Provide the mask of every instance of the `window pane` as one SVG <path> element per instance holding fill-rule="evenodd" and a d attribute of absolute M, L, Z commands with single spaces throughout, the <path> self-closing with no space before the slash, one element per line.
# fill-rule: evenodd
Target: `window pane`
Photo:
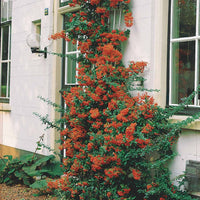
<path fill-rule="evenodd" d="M 182 98 L 187 97 L 194 91 L 195 73 L 195 44 L 194 40 L 189 42 L 173 43 L 172 46 L 172 67 L 171 76 L 172 80 L 171 93 L 171 102 L 172 104 L 176 104 L 180 103 Z"/>
<path fill-rule="evenodd" d="M 63 6 L 68 5 L 68 1 L 70 0 L 60 0 L 60 6 Z"/>
<path fill-rule="evenodd" d="M 12 0 L 9 0 L 8 5 L 8 20 L 11 20 L 12 18 Z"/>
<path fill-rule="evenodd" d="M 8 68 L 7 63 L 2 63 L 1 76 L 1 97 L 6 97 L 7 95 L 6 96 L 7 92 L 7 73 L 8 69 L 7 71 Z"/>
<path fill-rule="evenodd" d="M 2 60 L 7 60 L 8 58 L 8 49 L 9 35 L 9 26 L 5 26 L 1 29 L 3 29 L 2 32 L 3 35 L 2 40 Z"/>
<path fill-rule="evenodd" d="M 196 30 L 196 1 L 198 0 L 188 0 L 182 1 L 178 0 L 174 0 L 173 11 L 173 19 L 172 36 L 173 38 L 186 37 L 191 36 L 195 36 Z"/>
<path fill-rule="evenodd" d="M 7 12 L 8 8 L 7 10 L 8 6 L 8 1 L 2 0 L 1 1 L 1 21 L 3 22 L 7 21 Z"/>
<path fill-rule="evenodd" d="M 111 30 L 116 29 L 120 29 L 122 25 L 123 21 L 124 22 L 122 18 L 123 14 L 122 9 L 113 9 L 110 13 L 109 21 L 109 25 Z"/>
<path fill-rule="evenodd" d="M 66 61 L 67 65 L 67 84 L 75 84 L 76 82 L 76 77 L 75 79 L 76 73 L 76 54 L 72 54 L 68 56 L 66 60 L 67 62 Z"/>
<path fill-rule="evenodd" d="M 200 41 L 198 41 L 198 50 L 199 48 L 198 57 L 198 71 L 199 69 L 198 73 L 199 75 L 198 80 L 198 84 L 199 82 L 198 86 L 200 86 L 200 60 L 199 62 L 200 58 Z M 198 93 L 198 106 L 200 106 L 200 90 Z"/>
<path fill-rule="evenodd" d="M 77 45 L 76 44 L 72 44 L 71 40 L 70 42 L 68 42 L 66 43 L 67 47 L 67 52 L 77 51 Z"/>

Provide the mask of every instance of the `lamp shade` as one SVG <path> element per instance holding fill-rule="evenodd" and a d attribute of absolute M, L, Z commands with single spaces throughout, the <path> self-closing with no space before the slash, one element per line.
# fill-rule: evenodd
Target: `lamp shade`
<path fill-rule="evenodd" d="M 40 47 L 40 35 L 35 33 L 35 34 L 32 33 L 28 35 L 26 39 L 26 41 L 27 45 L 31 48 L 39 49 Z"/>

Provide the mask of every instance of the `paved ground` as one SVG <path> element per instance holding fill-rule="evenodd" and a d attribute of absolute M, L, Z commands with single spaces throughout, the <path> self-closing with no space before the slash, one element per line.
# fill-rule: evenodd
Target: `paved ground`
<path fill-rule="evenodd" d="M 43 196 L 35 197 L 31 194 L 37 193 L 38 191 L 34 189 L 28 188 L 25 186 L 19 185 L 11 186 L 7 186 L 4 184 L 0 184 L 0 200 L 54 200 L 58 199 L 56 197 L 48 196 Z"/>

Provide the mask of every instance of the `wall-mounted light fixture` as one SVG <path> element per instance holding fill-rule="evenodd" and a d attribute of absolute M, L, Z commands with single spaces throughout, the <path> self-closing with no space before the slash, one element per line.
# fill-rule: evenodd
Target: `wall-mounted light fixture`
<path fill-rule="evenodd" d="M 44 50 L 41 50 L 40 47 L 40 35 L 38 34 L 29 34 L 27 37 L 26 41 L 27 45 L 31 48 L 31 52 L 34 53 L 42 53 L 44 54 L 44 58 L 47 58 L 47 47 L 44 47 Z"/>
<path fill-rule="evenodd" d="M 31 47 L 31 52 L 34 53 L 44 53 L 44 58 L 47 58 L 47 47 L 44 47 L 44 50 L 40 50 L 39 48 Z"/>

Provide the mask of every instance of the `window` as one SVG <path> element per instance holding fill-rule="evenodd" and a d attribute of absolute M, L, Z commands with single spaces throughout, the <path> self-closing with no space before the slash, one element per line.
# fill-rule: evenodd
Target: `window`
<path fill-rule="evenodd" d="M 8 102 L 10 94 L 10 73 L 11 53 L 11 29 L 12 5 L 12 1 L 10 0 L 1 0 L 1 25 L 0 23 L 1 31 L 1 35 L 0 46 L 1 44 L 0 53 L 0 101 L 3 102 Z"/>
<path fill-rule="evenodd" d="M 4 22 L 11 21 L 12 17 L 12 0 L 1 0 L 1 23 Z"/>
<path fill-rule="evenodd" d="M 76 85 L 77 84 L 77 80 L 76 77 L 77 73 L 76 69 L 78 68 L 78 64 L 77 59 L 79 55 L 80 51 L 77 49 L 78 45 L 78 43 L 74 44 L 73 45 L 72 41 L 68 42 L 64 41 L 64 53 L 66 56 L 63 60 L 63 89 L 67 87 L 72 85 Z M 64 20 L 64 24 L 67 23 L 68 19 L 65 15 Z"/>
<path fill-rule="evenodd" d="M 34 32 L 40 36 L 41 36 L 41 20 L 35 20 L 37 21 L 33 21 L 34 28 Z"/>
<path fill-rule="evenodd" d="M 68 1 L 70 0 L 60 0 L 60 7 L 68 5 Z"/>
<path fill-rule="evenodd" d="M 200 0 L 171 0 L 171 6 L 170 29 L 170 33 L 169 66 L 169 105 L 176 105 L 182 102 L 182 99 L 189 96 L 192 92 L 196 90 L 200 84 L 200 65 L 199 61 L 200 41 Z M 195 107 L 200 106 L 200 95 L 196 94 L 190 106 L 191 107 Z"/>
<path fill-rule="evenodd" d="M 64 49 L 63 53 L 67 56 L 63 59 L 63 64 L 62 81 L 63 89 L 77 84 L 77 81 L 76 76 L 78 75 L 76 69 L 78 68 L 78 64 L 77 59 L 79 55 L 80 51 L 77 49 L 78 45 L 78 41 L 76 44 L 72 44 L 72 42 L 68 42 L 64 41 Z M 111 30 L 115 29 L 119 29 L 122 27 L 123 23 L 123 16 L 122 9 L 118 8 L 112 9 L 109 21 L 109 26 Z M 64 26 L 69 21 L 68 17 L 64 15 Z M 61 0 L 61 3 L 67 2 L 67 0 L 63 1 Z"/>
<path fill-rule="evenodd" d="M 120 29 L 122 27 L 123 19 L 122 20 L 123 16 L 123 12 L 122 9 L 118 8 L 115 8 L 110 11 L 109 25 L 111 30 L 118 29 Z"/>

